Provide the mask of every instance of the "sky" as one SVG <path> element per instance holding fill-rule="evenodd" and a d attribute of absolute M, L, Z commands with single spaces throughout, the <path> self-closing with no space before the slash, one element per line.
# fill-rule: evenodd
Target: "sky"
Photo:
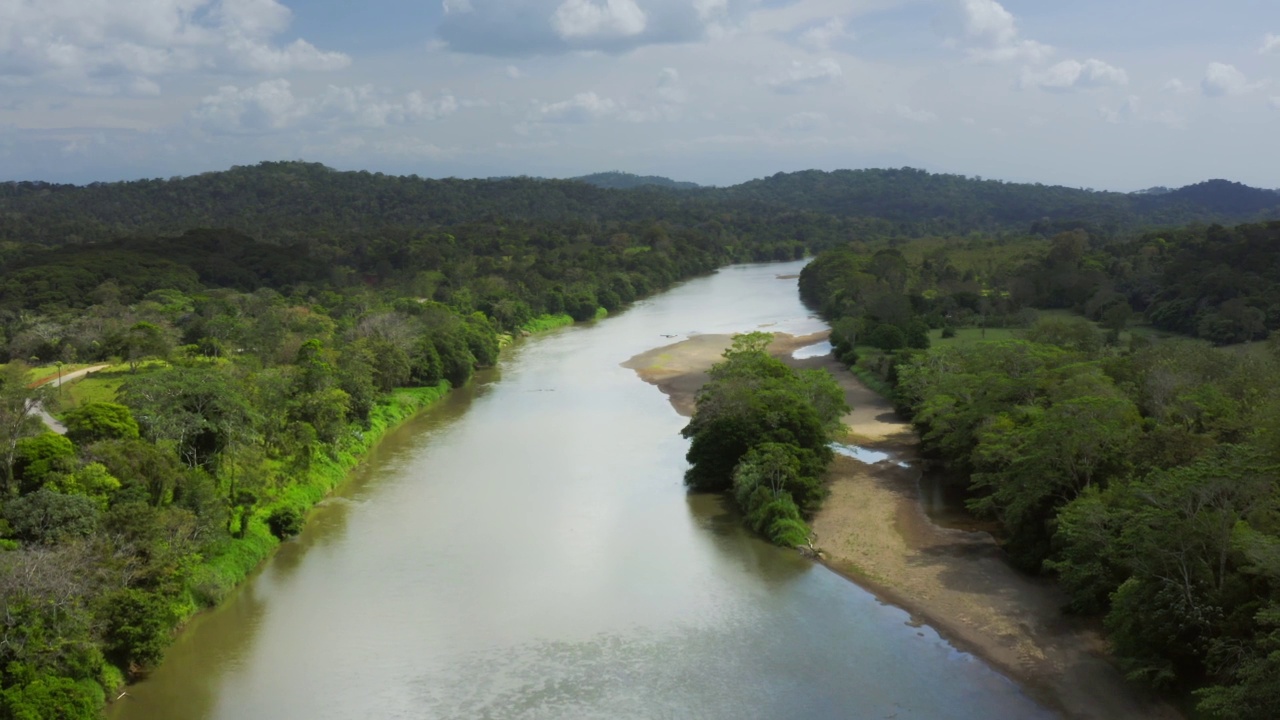
<path fill-rule="evenodd" d="M 343 169 L 439 177 L 572 176 L 612 169 L 722 186 L 793 170 L 906 166 L 997 179 L 1124 191 L 1224 178 L 1267 188 L 1280 187 L 1280 3 L 1273 0 L 504 0 L 0 0 L 0 180 L 87 182 L 188 175 L 269 160 L 305 160 Z"/>

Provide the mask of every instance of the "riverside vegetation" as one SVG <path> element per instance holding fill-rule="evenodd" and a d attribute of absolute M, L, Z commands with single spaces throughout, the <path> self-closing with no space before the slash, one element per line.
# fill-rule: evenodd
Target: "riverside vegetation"
<path fill-rule="evenodd" d="M 1280 223 L 1145 234 L 1109 244 L 1076 231 L 1027 244 L 936 247 L 848 247 L 821 254 L 801 275 L 802 292 L 833 321 L 833 344 L 842 360 L 885 383 L 919 432 L 922 453 L 935 467 L 964 484 L 970 509 L 999 523 L 998 537 L 1015 567 L 1056 578 L 1069 600 L 1063 611 L 1101 617 L 1116 658 L 1129 676 L 1181 697 L 1203 717 L 1265 720 L 1280 708 L 1280 384 L 1280 347 L 1273 332 L 1280 324 L 1270 270 L 1280 259 Z M 1204 339 L 1156 335 L 1151 327 L 1129 327 L 1138 318 Z M 1269 336 L 1273 339 L 1249 346 L 1229 343 Z"/>
<path fill-rule="evenodd" d="M 305 511 L 333 487 L 385 431 L 497 360 L 500 346 L 513 336 L 590 319 L 673 282 L 736 260 L 774 257 L 772 240 L 724 239 L 703 229 L 648 222 L 596 231 L 555 223 L 456 229 L 381 255 L 393 270 L 367 276 L 360 265 L 321 263 L 309 252 L 266 244 L 233 231 L 193 230 L 178 237 L 22 250 L 0 272 L 0 311 L 7 362 L 0 377 L 0 539 L 0 634 L 0 718 L 96 718 L 108 693 L 159 662 L 176 624 L 224 596 L 282 540 L 299 531 Z M 56 391 L 28 385 L 54 368 L 31 373 L 25 362 L 119 362 L 110 369 Z M 67 436 L 45 432 L 33 409 L 36 401 L 63 415 Z"/>
<path fill-rule="evenodd" d="M 828 444 L 842 428 L 841 418 L 848 410 L 842 390 L 826 370 L 793 370 L 766 352 L 773 335 L 756 332 L 736 336 L 721 362 L 709 369 L 710 381 L 697 393 L 694 416 L 681 434 L 691 440 L 687 458 L 691 465 L 684 478 L 693 491 L 727 493 L 742 514 L 747 527 L 778 545 L 790 547 L 809 545 L 811 531 L 805 520 L 815 511 L 823 496 L 821 479 L 833 456 Z"/>
<path fill-rule="evenodd" d="M 158 663 L 176 625 L 229 592 L 280 540 L 298 532 L 306 509 L 326 493 L 385 430 L 495 362 L 501 345 L 515 335 L 600 316 L 677 281 L 733 262 L 793 259 L 859 238 L 895 243 L 925 259 L 843 252 L 821 257 L 807 277 L 842 263 L 871 273 L 839 288 L 805 289 L 836 317 L 836 346 L 902 387 L 907 403 L 948 397 L 915 354 L 935 333 L 1006 324 L 1026 307 L 1022 293 L 1081 309 L 1122 329 L 1127 320 L 1114 293 L 1142 313 L 1145 299 L 1169 309 L 1151 322 L 1202 334 L 1220 343 L 1274 330 L 1270 276 L 1250 274 L 1266 248 L 1253 231 L 1197 227 L 1133 244 L 1118 242 L 1150 222 L 1249 221 L 1277 216 L 1277 194 L 1218 181 L 1158 194 L 1130 195 L 992 182 L 906 170 L 784 174 L 732 188 L 642 187 L 624 190 L 526 178 L 466 182 L 339 172 L 306 163 L 268 163 L 195 177 L 75 186 L 0 183 L 0 397 L 0 718 L 95 718 L 108 692 Z M 1026 455 L 1052 465 L 1037 444 L 1061 418 L 1049 403 L 1086 395 L 1084 406 L 1123 425 L 1118 448 L 1091 449 L 1089 470 L 1016 507 L 1006 526 L 1024 533 L 1028 565 L 1042 554 L 1079 588 L 1080 609 L 1129 608 L 1128 620 L 1112 622 L 1122 656 L 1155 681 L 1205 683 L 1210 708 L 1265 707 L 1276 675 L 1274 527 L 1270 492 L 1196 504 L 1174 490 L 1201 487 L 1191 474 L 1224 452 L 1245 477 L 1263 477 L 1272 419 L 1266 355 L 1232 356 L 1202 349 L 1123 351 L 1064 326 L 1038 329 L 1034 379 L 984 405 L 959 404 L 971 425 L 919 411 L 927 445 L 942 453 L 986 442 L 975 477 L 990 477 L 983 494 L 1035 473 L 1033 464 L 1002 471 L 1001 462 Z M 708 412 L 690 423 L 693 487 L 732 491 L 756 530 L 785 545 L 807 538 L 804 516 L 814 507 L 833 407 L 817 379 L 782 372 L 746 338 L 705 392 Z M 1205 538 L 1185 553 L 1185 593 L 1162 579 L 1181 566 L 1143 553 L 1158 539 L 1121 536 L 1150 492 L 1123 493 L 1131 479 L 1155 482 L 1170 472 L 1162 520 L 1172 537 Z M 1214 243 L 1231 231 L 1240 251 L 1200 287 L 1176 296 L 1143 294 L 1200 238 Z M 30 386 L 65 365 L 101 362 L 114 367 L 57 390 Z M 783 423 L 761 426 L 755 396 L 775 397 L 786 411 Z M 66 436 L 43 432 L 33 401 L 63 416 Z M 1131 607 L 1152 597 L 1168 609 L 1134 618 Z M 1226 540 L 1200 526 L 1237 517 Z M 1192 562 L 1226 546 L 1213 573 Z M 1071 534 L 1056 524 L 1075 517 L 1082 532 Z M 1106 551 L 1087 566 L 1088 541 Z M 913 293 L 925 276 L 938 294 Z M 1164 623 L 1183 623 L 1190 635 L 1167 632 Z M 1006 413 L 998 434 L 985 419 Z M 878 334 L 876 354 L 859 344 Z M 1179 509 L 1212 506 L 1209 516 Z"/>

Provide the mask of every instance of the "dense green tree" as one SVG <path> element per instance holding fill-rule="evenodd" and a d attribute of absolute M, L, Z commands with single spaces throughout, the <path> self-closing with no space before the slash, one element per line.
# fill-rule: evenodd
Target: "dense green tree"
<path fill-rule="evenodd" d="M 12 529 L 13 537 L 24 542 L 43 544 L 54 544 L 60 541 L 87 536 L 97 528 L 99 508 L 90 498 L 80 495 L 67 495 L 43 488 L 9 501 L 3 507 L 3 516 Z"/>
<path fill-rule="evenodd" d="M 30 492 L 59 476 L 70 474 L 76 469 L 76 448 L 66 437 L 50 432 L 46 432 L 36 436 L 25 438 L 18 442 L 15 455 L 14 474 L 19 486 L 19 492 Z"/>
<path fill-rule="evenodd" d="M 139 426 L 127 406 L 108 402 L 92 402 L 71 410 L 63 415 L 63 422 L 66 428 L 67 438 L 77 444 L 83 446 L 102 440 L 139 438 Z"/>
<path fill-rule="evenodd" d="M 0 368 L 0 450 L 3 454 L 3 480 L 6 491 L 11 494 L 17 491 L 14 473 L 14 468 L 19 442 L 25 437 L 34 433 L 41 424 L 35 412 L 47 392 L 28 388 L 27 366 L 20 362 L 12 362 Z"/>
<path fill-rule="evenodd" d="M 736 336 L 723 361 L 710 369 L 711 380 L 698 392 L 696 413 L 681 433 L 691 440 L 687 458 L 691 464 L 684 481 L 696 492 L 729 492 L 752 530 L 783 546 L 806 544 L 810 532 L 801 514 L 814 509 L 822 496 L 820 478 L 831 459 L 830 437 L 842 428 L 840 419 L 848 409 L 842 391 L 826 371 L 795 372 L 767 352 L 772 336 L 759 332 Z"/>

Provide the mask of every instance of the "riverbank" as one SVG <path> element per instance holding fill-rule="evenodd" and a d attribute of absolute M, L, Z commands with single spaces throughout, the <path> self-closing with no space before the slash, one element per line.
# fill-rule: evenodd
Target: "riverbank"
<path fill-rule="evenodd" d="M 830 495 L 812 522 L 825 564 L 936 629 L 958 647 L 981 657 L 1021 683 L 1033 696 L 1072 719 L 1141 718 L 1163 720 L 1181 717 L 1175 710 L 1128 683 L 1107 659 L 1105 639 L 1090 625 L 1059 612 L 1064 600 L 1051 582 L 1022 575 L 1006 564 L 991 535 L 937 527 L 925 515 L 919 500 L 919 472 L 908 465 L 917 442 L 910 425 L 896 415 L 890 403 L 869 389 L 830 356 L 797 360 L 791 356 L 796 349 L 826 339 L 826 332 L 800 337 L 777 334 L 770 350 L 795 368 L 828 368 L 841 386 L 853 410 L 843 419 L 849 429 L 848 442 L 887 451 L 895 458 L 870 465 L 839 455 L 829 472 Z M 731 335 L 701 335 L 637 355 L 623 364 L 666 394 L 676 411 L 688 417 L 693 412 L 696 392 L 707 379 L 707 372 L 731 343 Z"/>
<path fill-rule="evenodd" d="M 304 516 L 349 476 L 348 475 L 385 436 L 416 415 L 443 398 L 451 390 L 447 381 L 436 386 L 398 389 L 379 401 L 370 412 L 369 428 L 354 430 L 341 439 L 334 455 L 315 453 L 302 477 L 290 485 L 280 497 L 255 510 L 242 537 L 228 539 L 198 566 L 193 575 L 191 613 L 215 605 L 260 565 L 281 542 L 270 530 L 268 520 L 276 510 L 288 509 Z"/>

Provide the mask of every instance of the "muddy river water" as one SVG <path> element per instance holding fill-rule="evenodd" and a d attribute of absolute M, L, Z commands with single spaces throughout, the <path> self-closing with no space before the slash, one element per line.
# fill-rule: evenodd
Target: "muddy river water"
<path fill-rule="evenodd" d="M 525 340 L 507 351 L 500 366 L 390 435 L 347 484 L 313 513 L 301 537 L 288 543 L 221 607 L 196 618 L 176 641 L 162 665 L 109 710 L 116 720 L 239 720 L 587 718 L 769 718 L 1018 720 L 1053 717 L 1006 678 L 823 566 L 747 536 L 715 497 L 689 496 L 682 486 L 685 423 L 659 391 L 618 364 L 640 352 L 698 333 L 774 330 L 802 334 L 824 329 L 798 301 L 794 276 L 801 263 L 730 267 L 641 302 L 616 317 Z"/>

